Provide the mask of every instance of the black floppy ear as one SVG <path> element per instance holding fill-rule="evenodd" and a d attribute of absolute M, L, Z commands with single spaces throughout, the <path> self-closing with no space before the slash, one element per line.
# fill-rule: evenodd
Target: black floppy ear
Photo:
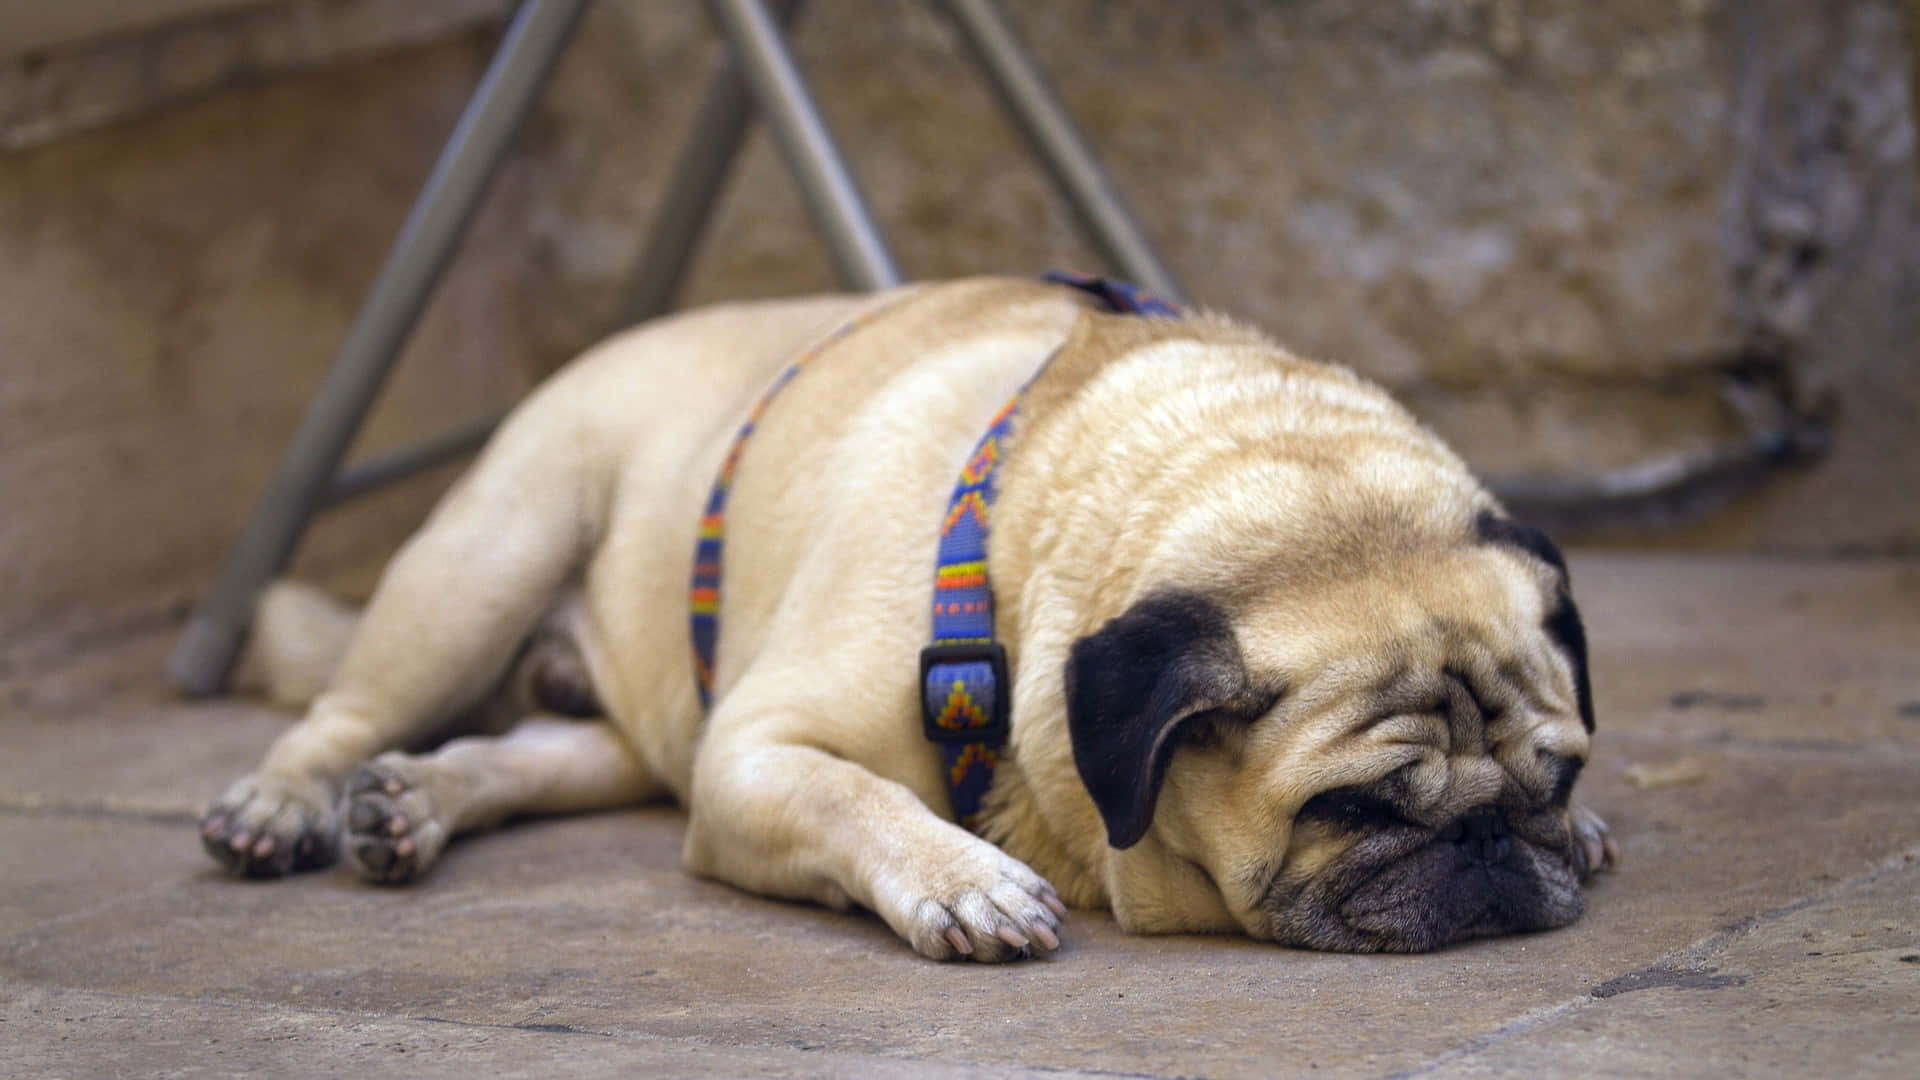
<path fill-rule="evenodd" d="M 1140 601 L 1092 635 L 1075 642 L 1065 673 L 1069 732 L 1076 766 L 1106 825 L 1110 845 L 1121 850 L 1137 843 L 1150 826 L 1159 791 L 1183 726 L 1197 717 L 1223 708 L 1244 708 L 1249 695 L 1246 674 L 1227 614 L 1209 600 L 1191 593 L 1169 592 Z"/>
<path fill-rule="evenodd" d="M 1596 727 L 1588 665 L 1588 648 L 1583 622 L 1571 595 L 1570 576 L 1564 557 L 1552 540 L 1539 530 L 1498 515 L 1490 510 L 1482 510 L 1475 520 L 1476 533 L 1483 542 L 1519 548 L 1555 568 L 1558 580 L 1554 603 L 1544 621 L 1544 630 L 1569 659 L 1574 679 L 1578 706 L 1584 727 L 1590 734 Z"/>

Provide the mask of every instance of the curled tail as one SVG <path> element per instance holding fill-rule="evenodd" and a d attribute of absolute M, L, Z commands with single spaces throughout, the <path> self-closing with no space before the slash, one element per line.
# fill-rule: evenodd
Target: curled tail
<path fill-rule="evenodd" d="M 252 627 L 232 677 L 235 690 L 263 696 L 275 704 L 292 709 L 303 709 L 329 685 L 361 616 L 359 609 L 343 602 L 308 584 L 278 579 L 266 586 L 256 604 Z"/>
<path fill-rule="evenodd" d="M 361 610 L 308 584 L 280 579 L 268 584 L 257 602 L 252 627 L 232 677 L 235 691 L 258 696 L 289 710 L 302 711 L 329 686 L 361 618 Z M 558 613 L 551 613 L 522 646 L 494 689 L 475 706 L 471 720 L 484 730 L 503 730 L 535 711 L 580 718 L 602 715 L 603 709 L 593 689 L 586 662 Z"/>

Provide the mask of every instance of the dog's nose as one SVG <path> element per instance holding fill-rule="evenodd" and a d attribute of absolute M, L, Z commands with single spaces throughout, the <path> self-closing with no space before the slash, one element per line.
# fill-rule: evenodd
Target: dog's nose
<path fill-rule="evenodd" d="M 1497 812 L 1489 809 L 1472 811 L 1455 820 L 1439 833 L 1439 838 L 1457 846 L 1470 858 L 1479 863 L 1495 863 L 1505 858 L 1510 851 L 1511 841 L 1507 824 Z"/>

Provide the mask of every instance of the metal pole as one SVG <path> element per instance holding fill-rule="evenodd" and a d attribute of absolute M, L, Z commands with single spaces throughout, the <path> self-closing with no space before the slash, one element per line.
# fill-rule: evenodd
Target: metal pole
<path fill-rule="evenodd" d="M 869 290 L 893 286 L 903 280 L 852 174 L 846 165 L 775 22 L 761 0 L 709 0 L 709 10 L 721 33 L 735 47 L 753 95 L 808 203 L 816 225 L 827 242 L 842 281 L 851 288 Z"/>
<path fill-rule="evenodd" d="M 752 117 L 752 100 L 731 49 L 724 55 L 695 118 L 687 142 L 647 235 L 647 246 L 636 263 L 620 325 L 628 325 L 670 311 Z M 450 461 L 482 445 L 505 417 L 498 415 L 459 426 L 392 453 L 341 469 L 329 482 L 320 505 L 327 508 L 419 471 Z M 800 0 L 773 0 L 772 13 L 783 27 L 790 27 L 801 6 Z"/>
<path fill-rule="evenodd" d="M 696 115 L 681 156 L 648 231 L 645 248 L 630 279 L 620 325 L 629 325 L 672 310 L 692 259 L 751 120 L 753 103 L 736 51 L 728 47 Z M 790 27 L 801 6 L 799 0 L 775 0 L 772 16 L 784 27 Z"/>
<path fill-rule="evenodd" d="M 337 467 L 521 121 L 548 76 L 588 0 L 525 0 L 518 10 L 492 62 L 432 172 L 307 413 L 217 581 L 190 620 L 167 665 L 172 676 L 191 694 L 212 694 L 222 689 L 248 624 L 257 591 L 285 564 L 313 511 L 322 503 Z"/>
<path fill-rule="evenodd" d="M 1132 281 L 1172 301 L 1184 302 L 1183 294 L 1117 188 L 1042 73 L 992 0 L 943 0 L 946 7 L 1002 103 L 1066 197 L 1104 260 Z"/>
<path fill-rule="evenodd" d="M 457 459 L 483 445 L 505 418 L 504 413 L 459 425 L 399 450 L 346 467 L 331 477 L 321 497 L 320 508 L 327 508 L 423 470 Z"/>

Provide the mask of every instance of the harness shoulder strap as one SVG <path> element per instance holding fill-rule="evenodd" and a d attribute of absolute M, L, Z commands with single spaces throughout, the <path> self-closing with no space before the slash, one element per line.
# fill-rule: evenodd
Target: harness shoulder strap
<path fill-rule="evenodd" d="M 986 569 L 990 513 L 995 494 L 993 481 L 1018 404 L 1037 372 L 998 413 L 962 468 L 942 524 L 933 592 L 931 643 L 921 651 L 920 667 L 923 731 L 941 750 L 956 820 L 973 830 L 1010 731 L 1010 691 L 1005 648 L 994 638 L 992 590 Z M 1113 312 L 1179 318 L 1181 309 L 1132 285 L 1101 278 L 1055 271 L 1043 279 L 1096 295 Z"/>

